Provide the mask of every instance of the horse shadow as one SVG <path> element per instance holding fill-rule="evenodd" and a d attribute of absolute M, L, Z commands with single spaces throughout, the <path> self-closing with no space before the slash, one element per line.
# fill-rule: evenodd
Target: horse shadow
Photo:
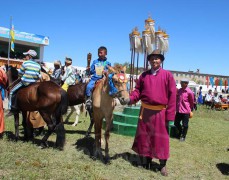
<path fill-rule="evenodd" d="M 85 135 L 86 137 L 87 131 L 83 130 L 65 130 L 66 134 L 76 134 Z M 89 133 L 92 134 L 93 134 L 93 132 Z"/>
<path fill-rule="evenodd" d="M 69 121 L 64 121 L 63 123 L 66 125 L 71 125 L 75 122 Z M 79 120 L 77 125 L 76 126 L 79 124 L 84 122 L 85 121 L 81 121 Z"/>
<path fill-rule="evenodd" d="M 95 153 L 95 139 L 90 136 L 88 137 L 86 136 L 82 138 L 77 140 L 75 144 L 74 143 L 75 148 L 79 151 L 83 151 L 83 153 L 89 157 L 94 160 L 98 160 L 104 164 L 106 165 L 109 163 L 106 160 L 105 156 L 101 153 L 99 156 L 95 157 L 94 151 Z M 101 150 L 104 151 L 104 149 Z"/>
<path fill-rule="evenodd" d="M 92 157 L 94 153 L 94 149 L 95 139 L 91 137 L 84 137 L 82 138 L 77 140 L 75 144 L 74 143 L 75 148 L 79 151 L 84 151 L 82 152 L 90 157 Z M 80 133 L 84 134 L 84 132 L 82 133 L 81 131 Z"/>
<path fill-rule="evenodd" d="M 16 142 L 18 141 L 27 142 L 31 141 L 31 142 L 39 147 L 41 147 L 40 145 L 42 144 L 42 140 L 38 139 L 35 137 L 33 139 L 25 140 L 24 137 L 19 136 L 19 139 L 16 140 L 16 137 L 14 133 L 10 131 L 5 131 L 4 134 L 5 134 L 8 141 L 12 141 Z M 48 147 L 55 148 L 57 148 L 55 143 L 52 141 L 47 141 L 48 145 Z M 22 132 L 19 133 L 24 134 L 23 130 Z"/>
<path fill-rule="evenodd" d="M 160 164 L 153 161 L 150 162 L 149 166 L 146 166 L 143 164 L 142 163 L 141 157 L 139 155 L 130 153 L 131 152 L 123 152 L 125 153 L 116 154 L 110 158 L 112 159 L 110 160 L 114 160 L 120 158 L 121 158 L 130 163 L 132 166 L 137 167 L 142 167 L 148 170 L 150 170 L 156 172 L 160 171 Z"/>
<path fill-rule="evenodd" d="M 216 166 L 220 172 L 224 175 L 225 175 L 229 176 L 229 164 L 225 163 L 219 163 L 217 164 L 216 165 Z"/>

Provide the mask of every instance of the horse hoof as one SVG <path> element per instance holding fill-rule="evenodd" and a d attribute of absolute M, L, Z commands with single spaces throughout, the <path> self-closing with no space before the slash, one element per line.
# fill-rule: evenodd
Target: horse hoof
<path fill-rule="evenodd" d="M 28 138 L 24 137 L 23 140 L 23 142 L 28 142 L 30 140 Z"/>
<path fill-rule="evenodd" d="M 48 148 L 49 147 L 47 142 L 42 142 L 39 147 L 42 149 Z"/>
<path fill-rule="evenodd" d="M 91 155 L 91 159 L 95 161 L 98 159 L 93 155 L 92 157 Z"/>
<path fill-rule="evenodd" d="M 72 124 L 73 127 L 77 125 L 78 124 Z"/>
<path fill-rule="evenodd" d="M 104 163 L 107 165 L 110 165 L 111 163 L 110 159 L 111 158 L 107 157 L 104 159 Z"/>
<path fill-rule="evenodd" d="M 97 153 L 96 151 L 92 157 L 93 160 L 98 160 L 96 159 L 103 160 L 103 156 L 101 151 L 97 151 Z"/>
<path fill-rule="evenodd" d="M 58 151 L 63 151 L 65 149 L 62 147 L 56 147 L 56 149 L 60 150 Z"/>
<path fill-rule="evenodd" d="M 90 137 L 90 133 L 86 132 L 85 137 L 85 138 L 89 138 Z"/>

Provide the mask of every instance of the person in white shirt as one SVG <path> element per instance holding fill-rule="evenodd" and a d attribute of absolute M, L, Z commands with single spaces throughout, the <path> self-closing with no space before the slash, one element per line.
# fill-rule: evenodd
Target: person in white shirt
<path fill-rule="evenodd" d="M 72 60 L 71 58 L 67 58 L 67 56 L 65 61 L 66 67 L 65 72 L 63 76 L 61 76 L 61 80 L 65 83 L 62 86 L 62 87 L 66 92 L 67 90 L 70 85 L 75 85 L 76 79 L 75 74 L 75 70 L 72 66 Z"/>
<path fill-rule="evenodd" d="M 220 104 L 221 102 L 220 98 L 219 97 L 217 92 L 214 92 L 213 101 L 211 108 L 213 109 L 214 108 L 216 104 Z"/>
<path fill-rule="evenodd" d="M 213 101 L 213 97 L 212 90 L 210 89 L 207 94 L 205 100 L 205 104 L 208 108 L 208 106 L 211 107 L 212 107 Z"/>
<path fill-rule="evenodd" d="M 205 101 L 210 102 L 212 102 L 213 96 L 211 88 L 208 92 L 208 95 L 207 93 Z"/>

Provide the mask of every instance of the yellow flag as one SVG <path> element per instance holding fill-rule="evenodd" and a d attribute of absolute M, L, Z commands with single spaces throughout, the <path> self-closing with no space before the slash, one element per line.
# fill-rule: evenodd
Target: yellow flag
<path fill-rule="evenodd" d="M 11 50 L 14 51 L 14 45 L 15 37 L 14 26 L 13 24 L 10 31 L 11 43 Z"/>

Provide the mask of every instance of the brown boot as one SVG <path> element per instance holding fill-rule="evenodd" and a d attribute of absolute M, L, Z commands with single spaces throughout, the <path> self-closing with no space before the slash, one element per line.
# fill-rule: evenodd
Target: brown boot
<path fill-rule="evenodd" d="M 168 173 L 165 165 L 161 170 L 162 171 L 160 171 L 162 176 L 168 176 Z"/>

